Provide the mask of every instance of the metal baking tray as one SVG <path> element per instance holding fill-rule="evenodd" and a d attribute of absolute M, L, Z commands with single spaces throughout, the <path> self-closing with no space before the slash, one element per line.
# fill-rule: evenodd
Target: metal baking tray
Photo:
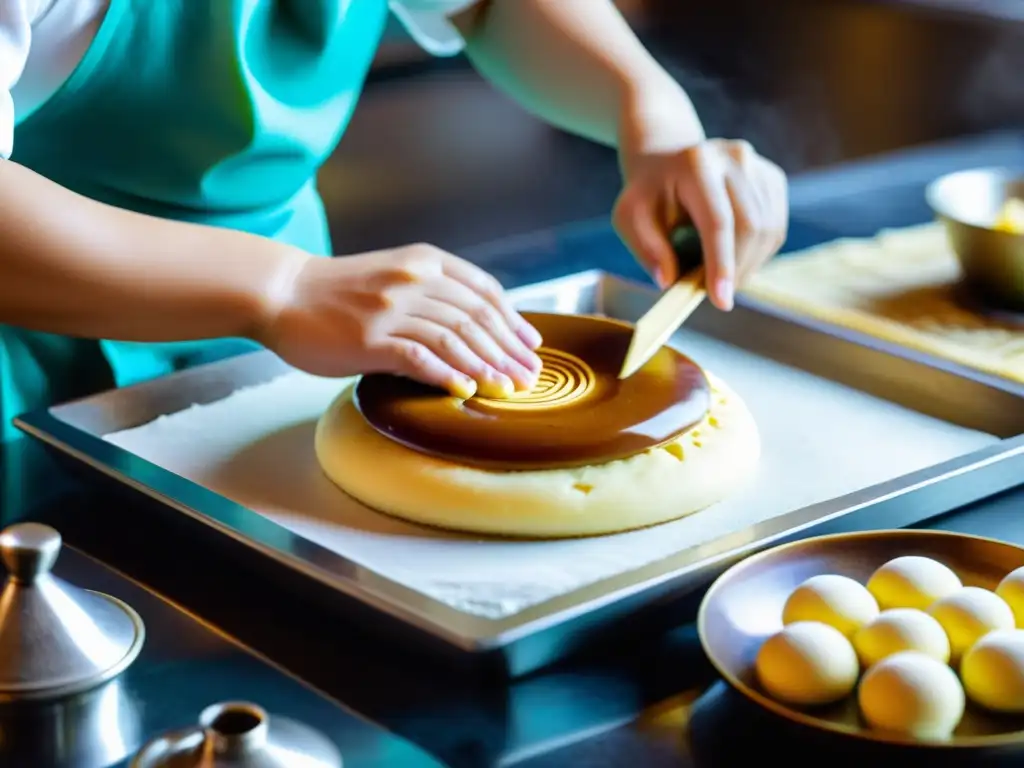
<path fill-rule="evenodd" d="M 787 367 L 938 420 L 993 436 L 984 446 L 935 465 L 820 502 L 787 511 L 699 545 L 686 547 L 658 560 L 560 594 L 508 616 L 494 618 L 467 613 L 379 574 L 183 477 L 109 443 L 101 436 L 147 423 L 198 404 L 216 403 L 242 388 L 265 383 L 291 369 L 270 353 L 259 352 L 207 365 L 123 389 L 106 392 L 17 418 L 17 426 L 84 470 L 99 473 L 122 487 L 242 544 L 254 556 L 283 566 L 290 576 L 367 615 L 388 618 L 388 626 L 415 630 L 412 634 L 451 654 L 498 658 L 506 673 L 515 676 L 540 668 L 625 627 L 631 633 L 650 617 L 654 626 L 729 565 L 752 552 L 790 540 L 824 533 L 908 526 L 1016 486 L 1024 480 L 1024 387 L 767 306 L 741 296 L 734 311 L 726 314 L 704 306 L 687 322 L 687 333 L 745 351 L 772 365 Z M 511 291 L 520 308 L 565 313 L 595 313 L 635 321 L 657 298 L 653 290 L 594 270 Z"/>

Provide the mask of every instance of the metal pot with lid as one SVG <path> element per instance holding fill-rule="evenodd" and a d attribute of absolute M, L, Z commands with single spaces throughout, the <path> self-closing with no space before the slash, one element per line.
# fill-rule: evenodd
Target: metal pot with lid
<path fill-rule="evenodd" d="M 342 768 L 342 758 L 336 746 L 324 735 L 304 724 L 278 716 L 271 717 L 259 706 L 245 702 L 225 702 L 212 705 L 201 712 L 197 726 L 159 736 L 143 747 L 131 764 L 131 768 Z"/>
<path fill-rule="evenodd" d="M 61 535 L 51 527 L 36 523 L 19 523 L 0 532 L 0 557 L 8 573 L 0 597 L 0 701 L 4 704 L 25 701 L 48 701 L 73 696 L 97 687 L 121 674 L 137 657 L 144 643 L 145 631 L 141 618 L 130 606 L 111 596 L 76 587 L 54 576 L 51 571 L 59 555 L 62 544 Z"/>

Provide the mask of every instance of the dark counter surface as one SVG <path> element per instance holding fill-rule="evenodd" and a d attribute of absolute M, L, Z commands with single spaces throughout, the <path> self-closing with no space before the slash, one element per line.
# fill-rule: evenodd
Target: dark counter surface
<path fill-rule="evenodd" d="M 503 765 L 533 768 L 564 766 L 741 766 L 754 746 L 763 755 L 815 749 L 815 759 L 843 765 L 870 759 L 889 765 L 894 753 L 861 753 L 842 741 L 792 732 L 754 710 L 714 680 L 690 626 L 693 610 L 680 610 L 678 629 L 656 640 L 616 646 L 513 683 L 438 668 L 413 652 L 364 635 L 357 623 L 316 613 L 302 597 L 240 566 L 205 536 L 191 537 L 186 529 L 169 530 L 123 501 L 80 486 L 48 460 L 34 443 L 23 441 L 5 449 L 0 503 L 5 523 L 29 517 L 56 525 L 70 543 L 160 592 L 354 710 L 400 734 L 454 768 Z M 929 219 L 922 197 L 922 186 L 936 175 L 959 168 L 989 165 L 1024 167 L 1024 136 L 1011 133 L 992 135 L 794 179 L 790 250 L 840 236 L 872 234 L 881 227 L 907 225 Z M 475 249 L 468 254 L 512 286 L 596 267 L 635 278 L 640 274 L 604 221 L 549 230 Z M 1024 544 L 1024 487 L 930 522 L 930 526 L 996 537 Z M 899 763 L 918 764 L 912 756 L 900 755 Z"/>

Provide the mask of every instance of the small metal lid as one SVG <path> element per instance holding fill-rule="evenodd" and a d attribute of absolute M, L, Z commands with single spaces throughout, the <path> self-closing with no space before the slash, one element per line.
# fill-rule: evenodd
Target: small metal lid
<path fill-rule="evenodd" d="M 144 626 L 138 614 L 126 604 L 110 596 L 77 588 L 50 574 L 62 546 L 61 534 L 47 525 L 21 522 L 0 532 L 0 555 L 8 574 L 0 599 L 0 701 L 55 699 L 83 692 L 117 676 L 135 660 L 144 642 Z"/>
<path fill-rule="evenodd" d="M 226 702 L 209 706 L 200 714 L 198 726 L 159 736 L 144 746 L 131 763 L 131 768 L 342 768 L 342 758 L 337 748 L 328 738 L 304 724 L 277 716 L 270 718 L 262 708 L 248 702 Z"/>

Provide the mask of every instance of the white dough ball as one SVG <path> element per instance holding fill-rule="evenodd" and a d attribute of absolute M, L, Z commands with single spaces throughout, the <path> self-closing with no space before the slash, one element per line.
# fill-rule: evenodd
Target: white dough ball
<path fill-rule="evenodd" d="M 920 610 L 901 608 L 884 611 L 873 621 L 859 630 L 854 636 L 853 642 L 862 666 L 866 669 L 894 654 L 905 651 L 919 651 L 943 663 L 949 663 L 951 648 L 946 632 L 935 618 Z"/>
<path fill-rule="evenodd" d="M 906 556 L 893 559 L 876 570 L 867 582 L 867 588 L 875 598 L 881 610 L 896 608 L 912 608 L 925 610 L 935 602 L 961 589 L 962 584 L 958 576 L 949 568 L 936 560 L 919 556 Z"/>
<path fill-rule="evenodd" d="M 965 694 L 958 678 L 949 666 L 925 654 L 914 651 L 904 651 L 888 657 L 870 669 L 863 678 L 859 687 L 858 700 L 862 714 L 873 729 L 929 740 L 945 740 L 952 734 L 962 718 L 965 710 Z"/>
<path fill-rule="evenodd" d="M 879 608 L 874 598 L 862 584 L 848 577 L 839 575 L 819 575 L 806 580 L 791 593 L 783 608 L 783 625 L 804 621 L 814 621 L 830 625 L 848 637 L 879 615 Z"/>
<path fill-rule="evenodd" d="M 1024 566 L 1014 570 L 1003 579 L 995 590 L 997 595 L 1003 599 L 1010 607 L 1014 615 L 1016 628 L 1024 630 Z"/>
<path fill-rule="evenodd" d="M 970 648 L 964 656 L 961 665 L 961 675 L 968 697 L 978 705 L 997 712 L 1016 714 L 1024 713 L 1024 630 L 1013 629 L 989 633 Z"/>
<path fill-rule="evenodd" d="M 956 663 L 973 644 L 992 631 L 1014 629 L 1013 613 L 1007 604 L 993 592 L 977 587 L 965 587 L 957 592 L 934 603 L 928 612 L 941 624 L 949 639 L 951 650 L 951 661 Z"/>
<path fill-rule="evenodd" d="M 819 622 L 798 622 L 787 626 L 764 642 L 756 657 L 756 671 L 759 682 L 773 698 L 786 703 L 806 706 L 830 703 L 848 696 L 855 687 L 859 671 L 856 654 L 849 640 L 833 627 Z"/>

